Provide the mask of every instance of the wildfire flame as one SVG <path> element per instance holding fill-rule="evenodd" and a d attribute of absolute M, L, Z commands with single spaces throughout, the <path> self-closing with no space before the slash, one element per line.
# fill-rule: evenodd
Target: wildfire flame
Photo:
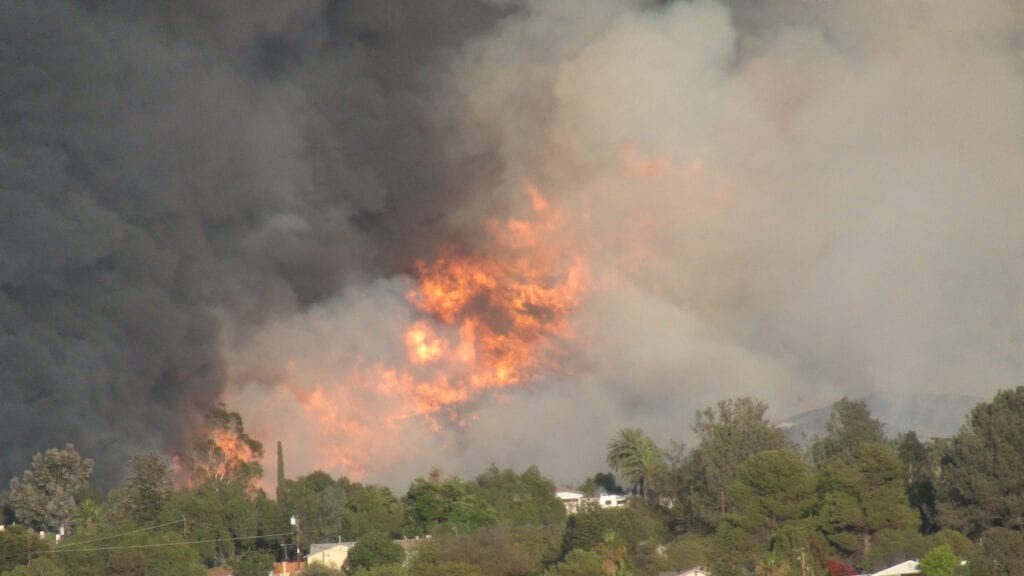
<path fill-rule="evenodd" d="M 320 434 L 339 440 L 322 444 L 319 465 L 328 469 L 343 469 L 347 475 L 359 478 L 369 466 L 394 449 L 408 422 L 420 417 L 437 432 L 449 425 L 464 426 L 469 417 L 467 405 L 486 391 L 524 385 L 545 371 L 555 370 L 560 343 L 571 337 L 568 319 L 587 290 L 587 270 L 582 256 L 562 239 L 564 215 L 547 200 L 535 186 L 527 185 L 525 192 L 529 199 L 526 217 L 486 221 L 486 229 L 492 240 L 485 250 L 470 254 L 446 252 L 431 262 L 420 261 L 415 264 L 415 278 L 406 295 L 414 320 L 400 333 L 395 335 L 396 343 L 404 343 L 405 358 L 393 363 L 361 357 L 332 383 L 284 382 L 292 398 L 298 401 Z"/>

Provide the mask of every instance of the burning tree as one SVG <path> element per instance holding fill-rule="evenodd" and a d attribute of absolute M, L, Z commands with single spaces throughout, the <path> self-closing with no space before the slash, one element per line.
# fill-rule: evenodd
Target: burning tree
<path fill-rule="evenodd" d="M 251 488 L 262 477 L 263 471 L 261 461 L 263 454 L 262 444 L 245 433 L 241 416 L 237 413 L 229 411 L 221 404 L 209 410 L 204 419 L 204 428 L 199 439 L 195 441 L 190 452 L 185 459 L 185 468 L 193 485 L 200 485 L 212 481 L 239 482 Z"/>

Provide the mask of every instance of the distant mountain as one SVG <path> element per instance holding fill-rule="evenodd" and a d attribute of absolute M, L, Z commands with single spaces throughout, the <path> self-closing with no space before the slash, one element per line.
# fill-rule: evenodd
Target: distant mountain
<path fill-rule="evenodd" d="M 913 429 L 921 440 L 936 437 L 949 437 L 957 433 L 965 421 L 966 416 L 975 405 L 988 399 L 966 395 L 938 394 L 904 394 L 877 393 L 861 398 L 851 398 L 851 400 L 863 400 L 874 417 L 883 422 L 886 435 L 891 438 Z M 824 433 L 832 409 L 831 405 L 801 413 L 777 423 L 783 429 L 790 440 L 802 444 Z"/>

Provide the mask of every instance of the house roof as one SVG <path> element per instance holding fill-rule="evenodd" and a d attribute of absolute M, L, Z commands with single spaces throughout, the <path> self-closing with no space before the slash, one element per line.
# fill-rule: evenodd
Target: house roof
<path fill-rule="evenodd" d="M 871 576 L 903 576 L 920 574 L 918 561 L 914 560 L 908 560 L 901 563 L 871 574 Z"/>
<path fill-rule="evenodd" d="M 328 543 L 315 543 L 310 545 L 310 555 L 328 551 L 340 547 L 352 548 L 355 544 L 355 542 L 330 542 Z"/>

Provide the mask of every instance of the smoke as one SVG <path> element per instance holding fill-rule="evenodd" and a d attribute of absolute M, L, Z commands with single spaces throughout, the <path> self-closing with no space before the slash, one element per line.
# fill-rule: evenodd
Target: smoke
<path fill-rule="evenodd" d="M 18 474 L 36 451 L 72 440 L 111 477 L 134 451 L 179 447 L 205 408 L 224 397 L 264 442 L 284 441 L 289 474 L 318 467 L 400 487 L 433 465 L 467 475 L 492 462 L 514 468 L 534 464 L 560 481 L 573 482 L 602 468 L 605 442 L 622 426 L 641 426 L 661 441 L 689 438 L 694 411 L 725 397 L 753 395 L 769 401 L 776 416 L 875 391 L 989 393 L 1020 383 L 1024 337 L 1024 228 L 1021 224 L 1024 138 L 1024 9 L 1009 1 L 793 2 L 452 1 L 265 2 L 243 10 L 216 1 L 141 8 L 112 3 L 16 2 L 0 18 L 0 123 L 0 423 L 0 476 Z M 415 284 L 415 262 L 446 250 L 488 256 L 484 219 L 507 217 L 521 208 L 527 180 L 574 217 L 562 232 L 588 256 L 592 290 L 571 319 L 576 338 L 563 365 L 525 386 L 475 395 L 439 433 L 360 377 L 374 365 L 402 362 L 402 330 L 418 316 L 405 295 Z M 310 418 L 299 402 L 321 401 L 347 417 L 336 429 Z"/>

